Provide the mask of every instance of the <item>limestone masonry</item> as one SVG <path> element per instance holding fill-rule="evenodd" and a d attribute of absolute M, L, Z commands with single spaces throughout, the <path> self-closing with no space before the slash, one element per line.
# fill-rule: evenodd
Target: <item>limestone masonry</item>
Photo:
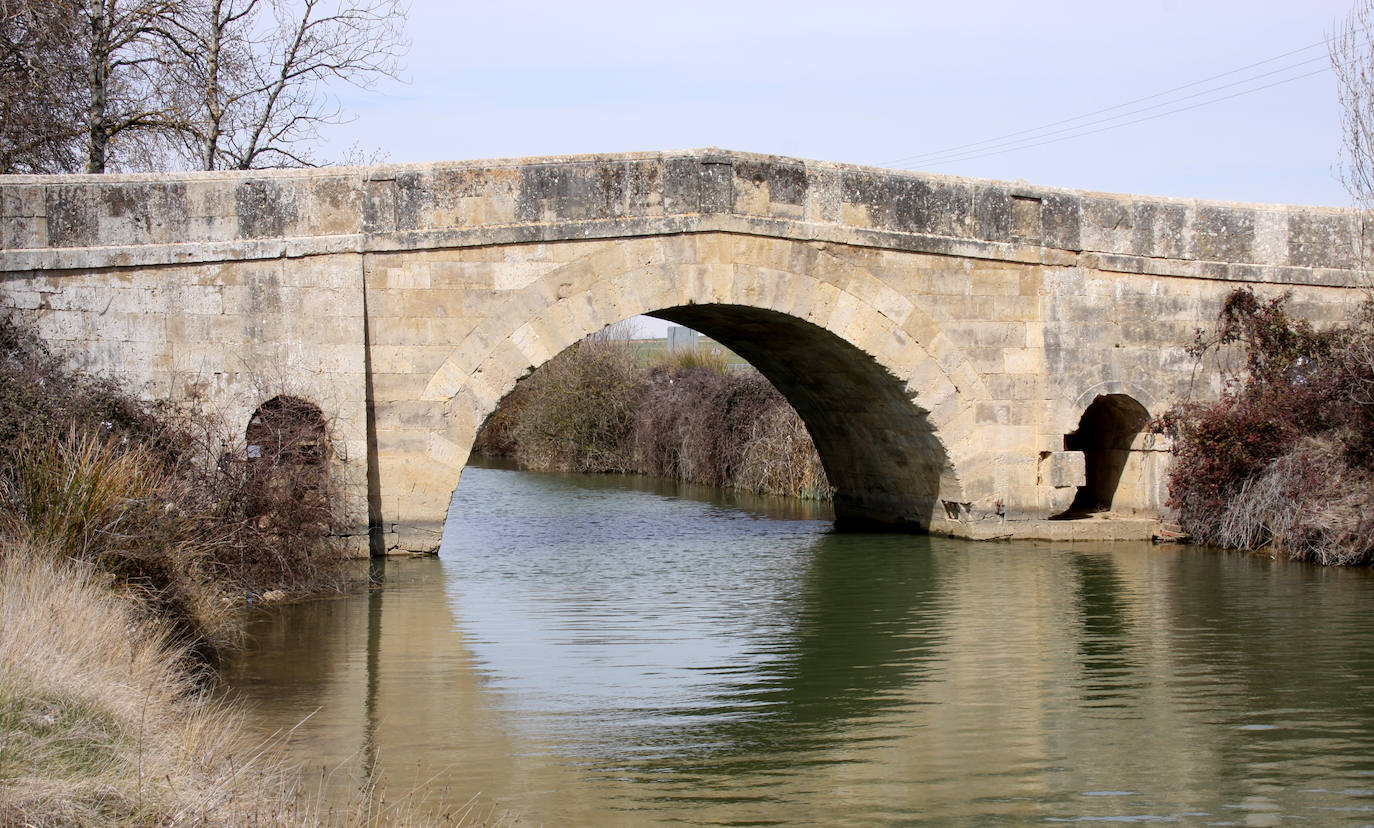
<path fill-rule="evenodd" d="M 650 313 L 699 330 L 747 358 L 787 396 L 808 424 L 835 487 L 838 520 L 908 525 L 963 536 L 1085 537 L 1130 531 L 1161 511 L 1168 449 L 1145 422 L 1181 399 L 1213 396 L 1220 390 L 1197 380 L 1186 347 L 1238 283 L 1269 296 L 1291 290 L 1295 312 L 1319 324 L 1342 317 L 1364 297 L 1360 215 L 1352 211 L 1106 195 L 710 150 L 700 151 L 266 172 L 0 178 L 0 292 L 79 368 L 120 377 L 146 395 L 208 405 L 241 430 L 261 403 L 282 393 L 308 399 L 324 412 L 350 485 L 357 524 L 381 527 L 388 549 L 431 550 L 478 427 L 520 377 L 584 336 L 632 315 Z M 1045 521 L 1075 505 L 1081 512 L 1110 507 L 1119 520 Z"/>

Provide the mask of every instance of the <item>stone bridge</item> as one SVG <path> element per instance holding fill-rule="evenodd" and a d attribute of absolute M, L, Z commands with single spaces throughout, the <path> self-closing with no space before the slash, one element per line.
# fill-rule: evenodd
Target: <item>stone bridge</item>
<path fill-rule="evenodd" d="M 1360 217 L 1351 211 L 1107 195 L 710 150 L 699 151 L 267 172 L 0 178 L 0 294 L 79 368 L 120 377 L 145 395 L 208 406 L 221 413 L 238 439 L 262 403 L 282 394 L 309 400 L 324 413 L 358 526 L 370 524 L 388 549 L 431 550 L 478 428 L 516 381 L 572 343 L 621 319 L 647 313 L 700 330 L 748 359 L 790 399 L 812 433 L 832 483 L 838 521 L 905 526 L 963 536 L 1083 537 L 1100 535 L 1112 520 L 1045 521 L 1068 510 L 1154 517 L 1161 510 L 1168 451 L 1146 421 L 1183 398 L 1214 395 L 1219 389 L 1198 379 L 1185 348 L 1236 285 L 1253 285 L 1265 295 L 1291 291 L 1296 312 L 1320 323 L 1340 317 L 1362 298 Z"/>

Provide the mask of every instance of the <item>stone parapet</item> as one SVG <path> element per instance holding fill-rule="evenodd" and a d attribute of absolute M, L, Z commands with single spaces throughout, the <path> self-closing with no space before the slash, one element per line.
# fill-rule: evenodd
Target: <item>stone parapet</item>
<path fill-rule="evenodd" d="M 1362 285 L 1361 213 L 1347 209 L 1227 203 L 1080 192 L 1014 183 L 959 178 L 708 149 L 689 151 L 303 170 L 139 175 L 0 177 L 0 272 L 184 264 L 359 252 L 385 252 L 704 232 L 732 232 L 1012 262 L 1086 266 L 1112 272 L 1299 285 L 1350 286 Z"/>

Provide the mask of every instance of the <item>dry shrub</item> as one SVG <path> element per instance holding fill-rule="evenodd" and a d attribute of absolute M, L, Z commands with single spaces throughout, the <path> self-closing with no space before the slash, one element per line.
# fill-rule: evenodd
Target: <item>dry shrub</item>
<path fill-rule="evenodd" d="M 1360 564 L 1374 559 L 1374 489 L 1369 471 L 1348 464 L 1343 448 L 1328 439 L 1306 438 L 1297 446 L 1274 460 L 1258 475 L 1248 478 L 1207 530 L 1221 545 L 1232 548 L 1256 549 L 1271 545 L 1295 558 L 1325 564 Z"/>
<path fill-rule="evenodd" d="M 296 396 L 278 395 L 260 406 L 247 430 L 247 450 L 221 453 L 214 469 L 205 476 L 217 510 L 217 522 L 228 529 L 217 556 L 222 564 L 234 571 L 241 582 L 254 591 L 277 589 L 308 593 L 334 584 L 340 576 L 339 562 L 345 553 L 340 538 L 347 528 L 342 484 L 337 476 L 333 448 L 324 416 L 316 406 Z"/>
<path fill-rule="evenodd" d="M 734 486 L 743 474 L 748 445 L 765 413 L 783 401 L 779 393 L 757 372 L 724 372 L 704 368 L 672 369 L 658 368 L 651 371 L 634 429 L 635 453 L 639 468 L 648 473 L 716 486 Z"/>
<path fill-rule="evenodd" d="M 67 370 L 19 320 L 12 316 L 0 320 L 0 528 L 50 554 L 86 561 L 113 575 L 117 584 L 140 595 L 152 613 L 167 620 L 205 656 L 236 642 L 239 632 L 235 605 L 245 596 L 277 589 L 298 594 L 336 585 L 344 578 L 339 562 L 344 548 L 336 539 L 343 524 L 339 488 L 332 475 L 327 437 L 322 422 L 303 429 L 276 428 L 258 459 L 222 449 L 236 442 L 217 419 L 140 400 L 112 384 Z M 300 420 L 288 406 L 281 421 L 289 424 Z"/>
<path fill-rule="evenodd" d="M 634 346 L 595 336 L 562 353 L 519 383 L 484 424 L 473 447 L 476 454 L 512 458 L 525 467 L 547 471 L 638 472 L 697 483 L 815 499 L 829 499 L 831 490 L 805 425 L 779 392 L 755 371 L 731 371 L 724 354 L 697 349 L 667 354 L 651 367 L 641 367 Z"/>
<path fill-rule="evenodd" d="M 631 350 L 605 339 L 589 338 L 564 351 L 524 380 L 510 398 L 518 415 L 507 419 L 503 436 L 514 448 L 514 457 L 524 466 L 549 470 L 585 472 L 623 472 L 632 470 L 631 459 L 625 448 L 634 423 L 635 411 L 641 391 L 642 377 Z"/>
<path fill-rule="evenodd" d="M 28 548 L 56 559 L 83 561 L 114 577 L 116 583 L 138 594 L 150 613 L 168 623 L 183 639 L 209 651 L 237 643 L 240 625 L 224 586 L 233 582 L 222 577 L 214 559 L 215 537 L 206 531 L 214 519 L 201 511 L 193 492 L 151 453 L 141 447 L 71 430 L 60 440 L 26 435 L 19 441 L 23 449 L 11 471 L 17 490 L 11 500 L 12 511 L 0 517 L 0 524 L 9 536 L 24 541 Z"/>
<path fill-rule="evenodd" d="M 831 491 L 825 472 L 805 424 L 789 404 L 775 404 L 766 410 L 756 423 L 745 449 L 740 473 L 734 484 L 738 487 L 756 492 L 778 494 L 804 499 L 825 500 L 830 499 Z"/>
<path fill-rule="evenodd" d="M 1244 355 L 1244 368 L 1225 375 L 1226 390 L 1217 402 L 1179 406 L 1162 419 L 1175 438 L 1175 461 L 1170 478 L 1170 500 L 1184 528 L 1200 541 L 1232 548 L 1257 549 L 1268 546 L 1291 557 L 1325 563 L 1366 564 L 1374 561 L 1374 405 L 1374 304 L 1367 303 L 1353 322 L 1319 332 L 1286 314 L 1286 297 L 1261 303 L 1249 290 L 1237 290 L 1225 302 L 1214 337 L 1200 334 L 1194 353 L 1200 360 L 1237 349 Z"/>
<path fill-rule="evenodd" d="M 166 405 L 137 400 L 110 381 L 75 373 L 49 351 L 30 326 L 13 314 L 0 314 L 0 469 L 13 467 L 18 456 L 25 450 L 24 435 L 50 435 L 59 437 L 72 429 L 93 433 L 100 432 L 120 440 L 135 442 L 147 451 L 167 460 L 180 452 L 178 448 L 190 439 Z"/>

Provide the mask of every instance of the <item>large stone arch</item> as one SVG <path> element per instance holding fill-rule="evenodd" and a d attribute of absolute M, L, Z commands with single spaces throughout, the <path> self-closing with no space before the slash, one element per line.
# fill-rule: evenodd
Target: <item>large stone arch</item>
<path fill-rule="evenodd" d="M 811 429 L 836 491 L 838 518 L 939 529 L 952 512 L 997 500 L 992 456 L 974 440 L 976 404 L 989 396 L 976 370 L 928 314 L 863 268 L 826 252 L 820 244 L 729 234 L 702 234 L 628 240 L 606 246 L 551 270 L 503 300 L 500 307 L 453 344 L 450 356 L 428 377 L 406 434 L 390 433 L 385 440 L 411 447 L 378 444 L 380 488 L 396 499 L 384 510 L 399 517 L 397 544 L 411 548 L 435 545 L 441 520 L 480 425 L 520 378 L 585 336 L 628 317 L 648 313 L 697 328 L 732 347 L 762 371 L 791 401 Z"/>

